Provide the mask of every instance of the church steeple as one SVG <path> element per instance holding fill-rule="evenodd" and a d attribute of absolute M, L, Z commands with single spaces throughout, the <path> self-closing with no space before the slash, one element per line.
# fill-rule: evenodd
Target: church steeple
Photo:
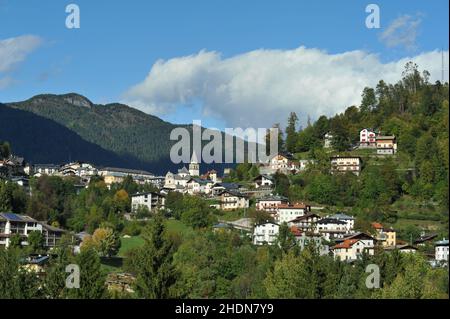
<path fill-rule="evenodd" d="M 200 171 L 198 159 L 196 152 L 194 151 L 192 156 L 191 158 L 191 162 L 189 165 L 189 172 L 191 176 L 200 176 Z"/>

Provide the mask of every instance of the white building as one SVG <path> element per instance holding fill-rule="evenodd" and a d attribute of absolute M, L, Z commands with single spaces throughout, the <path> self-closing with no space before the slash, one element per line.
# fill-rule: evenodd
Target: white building
<path fill-rule="evenodd" d="M 263 244 L 273 245 L 276 241 L 279 233 L 279 229 L 280 225 L 276 223 L 271 222 L 267 222 L 255 226 L 253 232 L 253 244 L 256 245 L 265 245 Z"/>
<path fill-rule="evenodd" d="M 93 176 L 98 174 L 98 170 L 92 165 L 88 163 L 82 162 L 73 162 L 64 165 L 60 167 L 59 171 L 60 175 L 65 176 L 69 176 L 88 177 Z"/>
<path fill-rule="evenodd" d="M 281 196 L 275 195 L 271 195 L 269 196 L 263 197 L 256 200 L 256 210 L 262 210 L 272 212 L 276 212 L 278 206 L 283 204 L 287 204 L 289 203 L 288 198 Z"/>
<path fill-rule="evenodd" d="M 186 167 L 181 168 L 183 169 L 179 169 L 177 174 L 175 174 L 169 171 L 166 175 L 165 177 L 164 184 L 164 188 L 174 190 L 180 191 L 181 190 L 183 191 L 186 187 L 187 183 L 191 178 L 191 176 L 188 171 Z"/>
<path fill-rule="evenodd" d="M 448 261 L 449 247 L 449 240 L 445 240 L 444 238 L 444 240 L 436 242 L 435 245 L 435 260 L 438 261 Z"/>
<path fill-rule="evenodd" d="M 316 233 L 315 230 L 317 221 L 320 220 L 320 216 L 316 214 L 312 213 L 308 213 L 306 214 L 298 217 L 292 220 L 288 221 L 287 225 L 291 227 L 293 226 L 297 227 L 297 229 L 303 233 L 307 232 L 308 233 Z"/>
<path fill-rule="evenodd" d="M 274 181 L 272 177 L 266 174 L 262 174 L 254 178 L 254 185 L 256 189 L 260 188 L 261 187 L 272 187 L 274 183 Z"/>
<path fill-rule="evenodd" d="M 329 132 L 324 135 L 324 148 L 332 148 L 332 145 L 333 135 Z"/>
<path fill-rule="evenodd" d="M 103 177 L 105 183 L 109 188 L 113 184 L 122 182 L 129 176 L 137 183 L 143 185 L 147 183 L 149 184 L 153 184 L 155 180 L 155 175 L 147 171 L 122 168 L 109 167 L 106 167 L 98 169 L 98 175 Z"/>
<path fill-rule="evenodd" d="M 28 245 L 27 240 L 28 235 L 34 231 L 42 232 L 44 239 L 44 246 L 51 248 L 56 246 L 64 232 L 64 230 L 48 225 L 42 222 L 39 222 L 28 216 L 11 213 L 0 213 L 0 246 L 9 247 L 11 235 L 19 234 L 21 238 L 21 245 Z"/>
<path fill-rule="evenodd" d="M 307 166 L 312 165 L 316 163 L 316 161 L 314 160 L 302 159 L 304 160 L 299 160 L 299 164 L 298 167 L 299 171 L 304 171 L 309 167 Z"/>
<path fill-rule="evenodd" d="M 360 143 L 359 141 L 360 147 L 375 148 L 376 146 L 376 133 L 373 131 L 375 130 L 364 128 L 366 129 L 364 129 L 360 131 Z"/>
<path fill-rule="evenodd" d="M 219 194 L 220 202 L 220 208 L 223 210 L 233 210 L 237 209 L 248 208 L 249 206 L 249 201 L 248 197 L 241 193 L 236 191 L 230 190 L 224 190 Z"/>
<path fill-rule="evenodd" d="M 186 184 L 186 189 L 187 193 L 191 195 L 198 194 L 209 194 L 214 183 L 210 180 L 206 180 L 198 178 L 191 178 Z"/>
<path fill-rule="evenodd" d="M 354 221 L 355 221 L 354 217 L 341 213 L 337 213 L 337 214 L 330 216 L 329 217 L 337 220 L 346 222 L 347 226 L 347 229 L 350 233 L 354 228 Z"/>
<path fill-rule="evenodd" d="M 360 175 L 362 161 L 360 157 L 354 156 L 334 156 L 330 158 L 331 164 L 331 173 L 334 174 L 340 172 L 351 172 L 358 176 Z"/>
<path fill-rule="evenodd" d="M 380 155 L 393 155 L 397 153 L 397 144 L 396 137 L 394 136 L 377 136 L 376 141 L 377 154 Z"/>
<path fill-rule="evenodd" d="M 362 253 L 366 253 L 369 255 L 374 255 L 374 244 L 372 241 L 371 243 L 363 240 L 357 239 L 347 239 L 342 242 L 332 247 L 333 253 L 335 258 L 344 261 L 352 261 L 356 260 L 361 257 Z"/>
<path fill-rule="evenodd" d="M 343 238 L 347 234 L 351 232 L 347 228 L 347 222 L 327 217 L 317 221 L 316 232 L 322 235 L 326 240 L 330 240 L 338 238 Z"/>
<path fill-rule="evenodd" d="M 303 203 L 296 203 L 294 204 L 281 204 L 277 205 L 275 218 L 278 223 L 288 222 L 296 218 L 304 215 L 308 212 L 310 212 L 311 208 L 310 206 Z"/>
<path fill-rule="evenodd" d="M 189 172 L 190 176 L 200 176 L 200 166 L 198 160 L 198 158 L 196 152 L 193 152 L 193 153 L 190 164 L 189 165 Z"/>
<path fill-rule="evenodd" d="M 146 207 L 150 212 L 156 210 L 165 208 L 165 198 L 163 195 L 153 192 L 145 192 L 147 193 L 142 193 L 136 194 L 131 196 L 131 200 L 132 212 L 136 212 L 139 208 L 140 207 Z"/>
<path fill-rule="evenodd" d="M 60 165 L 50 164 L 34 164 L 32 170 L 34 176 L 39 177 L 43 175 L 53 176 L 54 175 L 58 175 L 59 173 Z"/>

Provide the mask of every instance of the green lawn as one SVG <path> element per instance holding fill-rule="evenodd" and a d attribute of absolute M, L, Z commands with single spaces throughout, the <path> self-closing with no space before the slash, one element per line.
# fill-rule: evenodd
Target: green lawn
<path fill-rule="evenodd" d="M 141 246 L 144 244 L 144 240 L 139 236 L 133 236 L 135 237 L 125 238 L 121 237 L 121 246 L 118 255 L 122 257 L 125 256 L 126 252 L 133 248 Z"/>
<path fill-rule="evenodd" d="M 226 221 L 234 221 L 240 219 L 244 217 L 244 212 L 241 210 L 233 210 L 235 211 L 230 211 L 226 212 L 222 215 L 217 215 L 218 219 Z"/>
<path fill-rule="evenodd" d="M 170 233 L 177 233 L 181 235 L 183 237 L 192 233 L 193 231 L 193 229 L 191 227 L 187 226 L 180 221 L 178 220 L 172 219 L 168 219 L 166 222 L 167 232 Z"/>

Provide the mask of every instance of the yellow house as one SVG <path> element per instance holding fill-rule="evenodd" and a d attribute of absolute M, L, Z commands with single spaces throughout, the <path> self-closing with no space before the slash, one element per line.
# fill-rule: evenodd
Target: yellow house
<path fill-rule="evenodd" d="M 397 151 L 397 146 L 396 137 L 394 136 L 377 136 L 376 138 L 376 142 L 377 154 L 382 155 L 392 155 L 396 153 Z"/>
<path fill-rule="evenodd" d="M 394 229 L 390 228 L 385 228 L 382 224 L 375 222 L 371 224 L 373 225 L 371 226 L 375 229 L 376 237 L 377 241 L 380 242 L 383 247 L 395 247 L 397 243 L 396 240 L 396 233 Z"/>

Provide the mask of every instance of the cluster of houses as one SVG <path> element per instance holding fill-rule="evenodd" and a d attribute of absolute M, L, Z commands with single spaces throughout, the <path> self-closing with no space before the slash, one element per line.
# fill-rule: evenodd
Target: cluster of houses
<path fill-rule="evenodd" d="M 379 155 L 393 155 L 397 153 L 397 143 L 395 135 L 381 135 L 380 131 L 369 128 L 365 128 L 360 131 L 359 136 L 359 143 L 354 147 L 361 149 L 375 149 L 378 156 Z M 332 148 L 333 135 L 329 132 L 324 135 L 324 148 L 328 149 Z"/>
<path fill-rule="evenodd" d="M 292 205 L 284 203 L 282 198 L 272 198 L 259 204 L 274 213 L 275 221 L 267 221 L 254 226 L 252 236 L 254 245 L 277 245 L 281 224 L 285 223 L 301 249 L 310 244 L 314 244 L 320 255 L 332 255 L 336 259 L 348 262 L 352 262 L 360 258 L 363 254 L 374 255 L 376 249 L 382 249 L 387 252 L 397 250 L 402 253 L 416 253 L 418 246 L 424 246 L 423 241 L 416 241 L 414 245 L 397 239 L 395 230 L 389 227 L 385 227 L 380 223 L 374 222 L 370 233 L 359 232 L 354 229 L 354 218 L 342 213 L 321 217 L 317 214 L 311 212 L 309 206 L 302 203 Z M 432 265 L 446 265 L 448 261 L 449 241 L 445 239 L 434 243 L 435 249 L 434 259 L 431 261 Z M 293 207 L 285 211 L 286 205 Z"/>
<path fill-rule="evenodd" d="M 249 218 L 231 222 L 222 222 L 214 226 L 214 230 L 234 228 L 250 234 L 254 245 L 273 245 L 277 243 L 281 225 L 285 224 L 302 249 L 313 242 L 322 255 L 331 254 L 337 259 L 350 262 L 356 260 L 364 253 L 372 255 L 377 247 L 386 251 L 398 250 L 405 253 L 414 253 L 422 242 L 417 242 L 413 245 L 397 240 L 395 230 L 378 223 L 373 223 L 371 233 L 356 232 L 354 218 L 342 213 L 326 216 L 319 215 L 311 210 L 311 206 L 303 202 L 291 202 L 283 196 L 273 195 L 275 173 L 295 174 L 306 170 L 309 165 L 314 164 L 314 160 L 295 160 L 291 154 L 278 153 L 265 163 L 258 163 L 260 174 L 253 179 L 253 186 L 244 187 L 237 183 L 225 183 L 215 170 L 211 170 L 204 174 L 200 174 L 200 166 L 194 154 L 188 167 L 183 167 L 175 173 L 169 171 L 164 177 L 155 175 L 147 171 L 108 167 L 96 167 L 88 163 L 76 162 L 60 165 L 45 164 L 27 165 L 23 158 L 11 157 L 0 162 L 0 175 L 9 176 L 9 180 L 26 185 L 26 176 L 76 176 L 80 178 L 82 187 L 86 187 L 93 176 L 101 176 L 108 187 L 116 183 L 121 183 L 129 176 L 139 184 L 152 184 L 157 187 L 158 191 L 131 194 L 131 204 L 132 212 L 137 212 L 143 207 L 150 212 L 166 209 L 166 197 L 169 192 L 174 192 L 205 197 L 211 200 L 211 207 L 226 211 L 249 208 L 251 196 L 255 199 L 256 210 L 267 212 L 273 221 L 267 221 L 254 225 Z M 64 231 L 33 219 L 29 217 L 10 213 L 0 213 L 0 246 L 9 246 L 11 235 L 20 234 L 23 245 L 27 245 L 27 236 L 32 231 L 39 231 L 44 235 L 46 247 L 53 248 L 60 239 Z M 383 136 L 371 129 L 362 129 L 358 148 L 375 148 L 378 155 L 393 155 L 398 151 L 395 136 Z M 357 156 L 332 156 L 330 160 L 331 174 L 350 172 L 358 176 L 362 168 L 362 159 Z M 435 261 L 445 263 L 448 259 L 448 239 L 435 242 Z M 332 134 L 326 133 L 324 147 L 328 148 L 332 147 Z"/>
<path fill-rule="evenodd" d="M 22 157 L 10 156 L 12 157 L 0 161 L 0 177 L 14 182 L 22 186 L 27 187 L 29 183 L 29 176 L 39 177 L 43 175 L 54 176 L 67 177 L 71 176 L 80 178 L 80 188 L 86 187 L 92 177 L 97 176 L 103 177 L 105 183 L 109 188 L 112 184 L 123 182 L 126 177 L 131 176 L 135 182 L 141 185 L 147 184 L 152 184 L 160 188 L 164 181 L 164 177 L 160 176 L 156 176 L 148 171 L 123 168 L 107 167 L 96 167 L 89 163 L 78 161 L 60 165 L 52 164 L 32 164 L 26 163 Z"/>

